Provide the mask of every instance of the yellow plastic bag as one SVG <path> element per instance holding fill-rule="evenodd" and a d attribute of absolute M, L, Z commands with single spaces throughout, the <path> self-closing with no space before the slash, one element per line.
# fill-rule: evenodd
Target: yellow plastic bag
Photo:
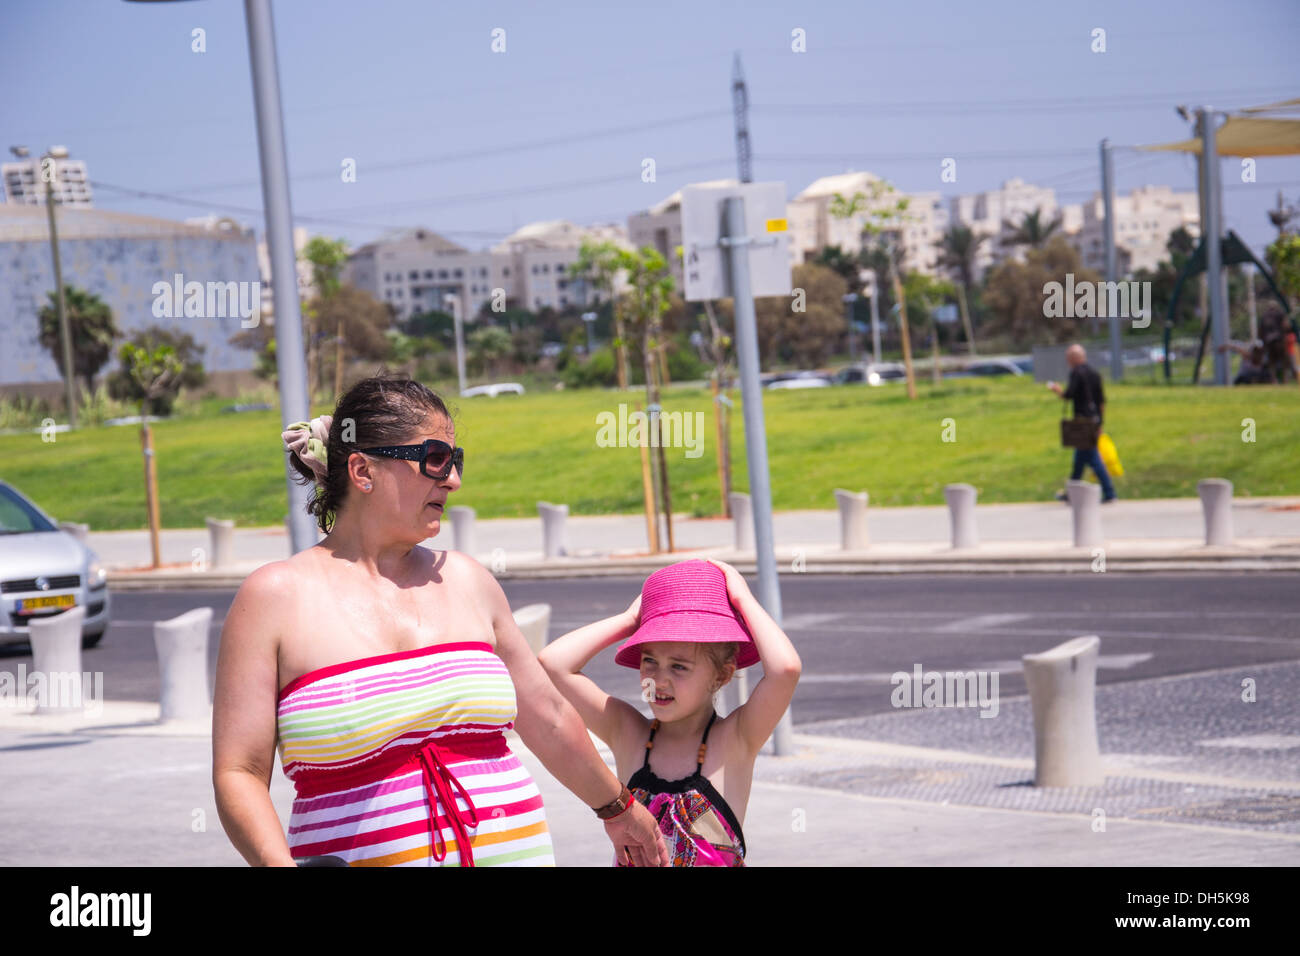
<path fill-rule="evenodd" d="M 1101 458 L 1110 476 L 1115 477 L 1122 477 L 1124 473 L 1122 464 L 1118 455 L 1115 445 L 1108 434 L 1102 433 L 1098 440 L 1098 450 Z"/>

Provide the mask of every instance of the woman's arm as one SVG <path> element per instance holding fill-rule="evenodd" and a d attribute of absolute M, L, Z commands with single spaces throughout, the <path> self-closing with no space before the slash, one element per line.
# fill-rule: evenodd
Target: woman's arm
<path fill-rule="evenodd" d="M 277 737 L 278 653 L 277 608 L 293 587 L 288 574 L 275 563 L 257 570 L 242 584 L 226 617 L 220 640 L 213 703 L 213 784 L 219 818 L 231 842 L 249 864 L 260 866 L 296 866 L 269 793 Z"/>
<path fill-rule="evenodd" d="M 623 785 L 599 756 L 579 715 L 554 686 L 532 652 L 515 622 L 504 592 L 491 573 L 469 558 L 463 564 L 476 583 L 476 591 L 489 609 L 498 655 L 506 666 L 516 689 L 517 709 L 516 728 L 522 741 L 555 778 L 588 806 L 596 809 L 614 801 L 622 792 Z M 634 800 L 625 811 L 605 823 L 606 833 L 621 858 L 625 847 L 630 851 L 632 863 L 637 866 L 666 866 L 670 861 L 656 822 L 643 805 Z"/>
<path fill-rule="evenodd" d="M 566 634 L 547 645 L 538 656 L 538 660 L 556 688 L 576 710 L 588 728 L 612 748 L 617 749 L 645 729 L 646 719 L 626 702 L 606 693 L 593 681 L 580 672 L 602 650 L 629 637 L 639 626 L 640 594 L 623 613 L 590 624 Z"/>
<path fill-rule="evenodd" d="M 709 559 L 724 572 L 730 601 L 743 618 L 759 652 L 764 675 L 750 694 L 749 699 L 736 710 L 737 730 L 752 752 L 757 752 L 765 743 L 789 707 L 801 672 L 801 661 L 788 637 L 758 601 L 739 572 L 729 564 Z"/>

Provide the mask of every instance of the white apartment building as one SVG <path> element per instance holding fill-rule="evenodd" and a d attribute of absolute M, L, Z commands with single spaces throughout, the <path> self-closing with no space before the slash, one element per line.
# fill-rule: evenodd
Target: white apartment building
<path fill-rule="evenodd" d="M 576 261 L 581 240 L 627 242 L 617 225 L 582 227 L 561 220 L 526 225 L 489 251 L 473 252 L 425 228 L 404 229 L 362 246 L 350 255 L 343 272 L 343 279 L 393 306 L 400 321 L 424 311 L 461 309 L 466 320 L 472 321 L 481 311 L 492 308 L 494 290 L 501 289 L 507 302 L 534 311 L 548 307 L 556 309 L 594 304 L 601 297 L 586 281 L 570 278 L 567 267 Z"/>
<path fill-rule="evenodd" d="M 1198 198 L 1196 192 L 1176 192 L 1167 186 L 1148 185 L 1135 189 L 1126 196 L 1117 194 L 1114 201 L 1117 268 L 1121 275 L 1141 269 L 1153 270 L 1168 256 L 1166 246 L 1170 233 L 1183 226 L 1195 239 L 1200 237 L 1200 226 Z M 1082 258 L 1084 267 L 1105 273 L 1104 200 L 1099 192 L 1088 201 L 1078 206 L 1077 227 L 1066 236 Z"/>
<path fill-rule="evenodd" d="M 0 177 L 3 181 L 4 200 L 8 203 L 35 205 L 43 205 L 46 201 L 46 185 L 41 176 L 41 158 L 33 157 L 0 164 Z M 93 198 L 85 161 L 65 159 L 50 159 L 54 169 L 53 192 L 57 204 L 85 208 L 93 208 Z"/>
<path fill-rule="evenodd" d="M 904 217 L 880 222 L 865 210 L 848 219 L 840 219 L 830 214 L 831 204 L 837 192 L 850 200 L 858 191 L 869 195 L 875 176 L 865 172 L 850 172 L 819 178 L 786 204 L 791 268 L 814 259 L 826 245 L 840 245 L 846 252 L 855 253 L 862 248 L 861 234 L 867 222 L 898 234 L 903 243 L 908 267 L 927 272 L 934 272 L 938 253 L 934 245 L 947 227 L 949 210 L 939 193 L 895 194 L 876 203 L 882 205 L 907 197 L 911 200 Z M 681 222 L 681 194 L 679 190 L 645 211 L 634 214 L 628 218 L 628 235 L 634 247 L 650 246 L 660 251 L 668 260 L 679 289 L 683 279 L 680 261 L 675 253 L 682 241 Z M 736 179 L 721 179 L 699 184 L 707 186 L 737 185 Z"/>
<path fill-rule="evenodd" d="M 987 237 L 980 246 L 974 264 L 974 274 L 977 280 L 992 266 L 1018 254 L 1022 251 L 1002 244 L 1009 233 L 1008 224 L 1014 227 L 1028 214 L 1038 209 L 1042 223 L 1047 226 L 1060 212 L 1064 217 L 1058 231 L 1069 232 L 1073 221 L 1075 229 L 1081 224 L 1081 215 L 1076 211 L 1071 218 L 1058 208 L 1054 190 L 1029 184 L 1016 177 L 1004 182 L 999 189 L 950 199 L 950 221 L 967 226 L 975 233 Z"/>
<path fill-rule="evenodd" d="M 1062 221 L 1057 231 L 1079 252 L 1084 266 L 1104 273 L 1104 203 L 1100 192 L 1083 204 L 1057 205 L 1054 190 L 1010 179 L 997 190 L 957 197 L 950 200 L 951 220 L 988 237 L 981 246 L 975 262 L 977 280 L 991 267 L 1013 256 L 1023 255 L 1023 248 L 1017 249 L 1001 245 L 1008 233 L 1007 225 L 1017 226 L 1025 215 L 1037 209 L 1045 226 L 1059 215 Z M 1182 225 L 1194 236 L 1199 236 L 1198 200 L 1195 192 L 1174 192 L 1170 187 L 1148 185 L 1115 197 L 1117 268 L 1121 275 L 1141 268 L 1154 269 L 1167 255 L 1165 247 L 1169 234 Z"/>

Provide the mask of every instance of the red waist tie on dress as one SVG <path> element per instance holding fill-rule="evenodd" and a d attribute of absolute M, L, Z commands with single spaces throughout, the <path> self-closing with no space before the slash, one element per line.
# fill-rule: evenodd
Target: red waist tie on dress
<path fill-rule="evenodd" d="M 422 770 L 425 788 L 430 804 L 431 854 L 438 862 L 446 859 L 446 843 L 437 824 L 438 807 L 441 802 L 456 837 L 462 865 L 472 867 L 474 863 L 467 827 L 478 827 L 478 812 L 468 792 L 445 764 L 458 758 L 483 759 L 507 756 L 511 754 L 503 732 L 489 733 L 452 734 L 427 740 L 424 744 L 395 751 L 363 765 L 342 771 L 313 773 L 294 779 L 298 797 L 310 797 L 370 782 L 418 764 Z M 453 788 L 465 801 L 468 810 L 463 814 L 457 805 Z"/>

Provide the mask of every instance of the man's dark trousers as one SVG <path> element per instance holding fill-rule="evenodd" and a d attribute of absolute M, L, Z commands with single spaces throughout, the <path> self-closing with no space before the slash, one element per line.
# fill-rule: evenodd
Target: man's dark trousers
<path fill-rule="evenodd" d="M 1116 497 L 1114 488 L 1107 470 L 1097 448 L 1088 449 L 1075 449 L 1072 471 L 1070 476 L 1071 480 L 1078 480 L 1082 478 L 1085 466 L 1090 467 L 1096 475 L 1102 487 L 1102 500 L 1110 500 Z"/>

